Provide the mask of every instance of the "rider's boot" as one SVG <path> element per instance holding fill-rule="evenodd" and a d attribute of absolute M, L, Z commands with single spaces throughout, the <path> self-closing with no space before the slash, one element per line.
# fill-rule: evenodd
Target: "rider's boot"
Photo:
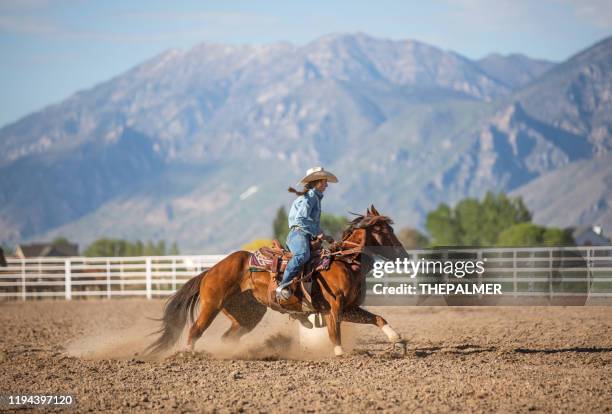
<path fill-rule="evenodd" d="M 284 300 L 288 300 L 292 295 L 292 291 L 291 289 L 290 284 L 285 285 L 282 284 L 277 287 L 276 291 L 276 295 L 277 301 Z"/>

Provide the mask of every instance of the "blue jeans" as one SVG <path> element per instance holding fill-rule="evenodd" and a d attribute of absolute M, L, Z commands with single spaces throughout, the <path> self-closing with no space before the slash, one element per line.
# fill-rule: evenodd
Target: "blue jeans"
<path fill-rule="evenodd" d="M 292 253 L 292 257 L 287 264 L 280 286 L 283 287 L 288 286 L 297 275 L 302 267 L 310 258 L 310 235 L 304 231 L 298 228 L 293 228 L 288 234 L 286 242 L 287 246 Z"/>

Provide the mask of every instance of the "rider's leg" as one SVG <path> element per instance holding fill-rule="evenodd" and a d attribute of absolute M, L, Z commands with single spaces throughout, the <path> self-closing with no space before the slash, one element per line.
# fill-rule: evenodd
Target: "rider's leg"
<path fill-rule="evenodd" d="M 287 245 L 292 253 L 292 257 L 287 264 L 283 277 L 278 289 L 278 292 L 290 285 L 291 281 L 296 277 L 303 265 L 307 262 L 310 257 L 310 238 L 308 234 L 303 231 L 294 228 L 289 234 L 287 240 Z"/>

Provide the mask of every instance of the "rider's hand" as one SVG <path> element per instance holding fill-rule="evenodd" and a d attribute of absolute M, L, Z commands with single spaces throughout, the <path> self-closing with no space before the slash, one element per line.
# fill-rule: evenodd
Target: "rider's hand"
<path fill-rule="evenodd" d="M 329 243 L 333 243 L 334 241 L 333 237 L 326 235 L 323 233 L 322 233 L 317 236 L 318 241 L 319 240 L 323 240 L 328 242 Z"/>

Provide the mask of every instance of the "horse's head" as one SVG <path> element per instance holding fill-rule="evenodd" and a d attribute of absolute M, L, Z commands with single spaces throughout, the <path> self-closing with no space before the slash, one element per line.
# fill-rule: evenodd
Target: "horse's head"
<path fill-rule="evenodd" d="M 343 240 L 350 240 L 360 244 L 364 247 L 386 247 L 390 248 L 390 253 L 392 253 L 397 257 L 405 257 L 407 253 L 403 246 L 394 233 L 392 226 L 393 222 L 389 217 L 380 214 L 373 205 L 367 210 L 366 215 L 358 215 L 350 224 L 343 234 Z"/>

